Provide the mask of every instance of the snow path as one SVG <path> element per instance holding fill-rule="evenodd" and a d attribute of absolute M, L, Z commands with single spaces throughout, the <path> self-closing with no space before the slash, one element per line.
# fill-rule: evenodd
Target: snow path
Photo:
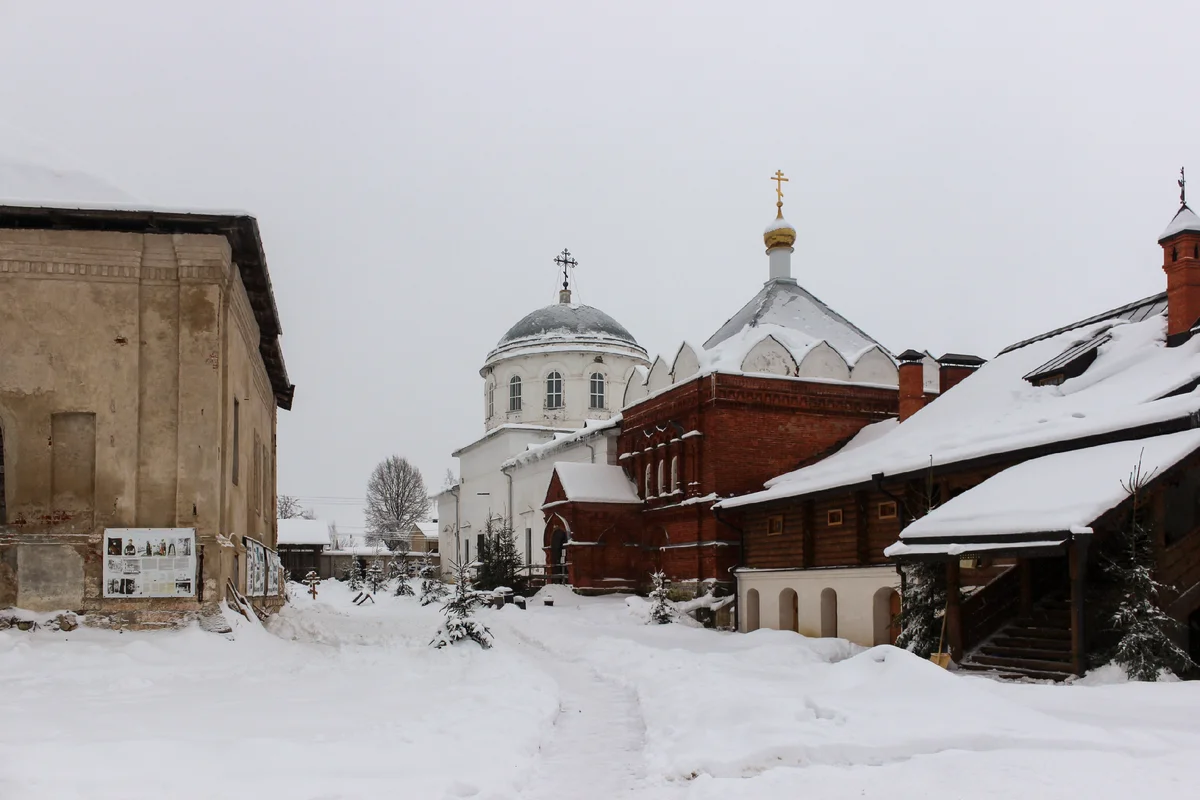
<path fill-rule="evenodd" d="M 524 800 L 537 800 L 568 797 L 584 785 L 596 797 L 628 797 L 644 781 L 646 772 L 642 752 L 645 742 L 645 726 L 635 692 L 603 678 L 583 664 L 561 658 L 524 633 L 510 627 L 506 630 L 537 651 L 539 667 L 558 684 L 560 700 L 552 731 L 539 752 L 530 781 L 521 795 Z"/>

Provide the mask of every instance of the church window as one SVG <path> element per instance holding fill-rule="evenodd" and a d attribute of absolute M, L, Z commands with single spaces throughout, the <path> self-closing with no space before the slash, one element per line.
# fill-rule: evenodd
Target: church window
<path fill-rule="evenodd" d="M 644 496 L 647 498 L 653 497 L 652 472 L 652 464 L 647 464 L 645 468 L 645 485 Z"/>
<path fill-rule="evenodd" d="M 487 415 L 490 419 L 494 414 L 495 386 L 493 383 L 489 383 L 487 387 Z"/>
<path fill-rule="evenodd" d="M 590 377 L 590 409 L 603 409 L 605 406 L 605 378 L 603 374 L 598 372 L 593 372 Z"/>
<path fill-rule="evenodd" d="M 239 481 L 239 466 L 240 414 L 240 405 L 238 399 L 234 397 L 233 404 L 232 437 L 232 473 L 231 477 L 233 485 L 238 485 Z"/>
<path fill-rule="evenodd" d="M 521 411 L 522 403 L 522 382 L 520 376 L 513 376 L 509 382 L 509 412 Z"/>
<path fill-rule="evenodd" d="M 671 471 L 670 475 L 671 479 L 671 491 L 676 493 L 679 489 L 679 483 L 678 456 L 673 456 L 671 460 Z"/>
<path fill-rule="evenodd" d="M 667 492 L 664 482 L 664 461 L 660 459 L 657 463 L 657 477 L 658 493 L 664 496 Z"/>
<path fill-rule="evenodd" d="M 556 371 L 552 371 L 547 375 L 546 382 L 546 409 L 559 409 L 563 407 L 563 380 L 561 374 Z"/>

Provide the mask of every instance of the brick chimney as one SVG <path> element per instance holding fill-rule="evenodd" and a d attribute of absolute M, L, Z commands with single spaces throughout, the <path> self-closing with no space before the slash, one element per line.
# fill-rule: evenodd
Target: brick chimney
<path fill-rule="evenodd" d="M 925 354 L 911 349 L 899 354 L 899 421 L 903 422 L 922 408 L 925 404 L 924 379 L 924 364 Z"/>
<path fill-rule="evenodd" d="M 944 393 L 970 375 L 987 361 L 977 356 L 964 354 L 948 353 L 938 359 L 939 369 L 939 392 Z"/>
<path fill-rule="evenodd" d="M 1164 256 L 1163 268 L 1167 278 L 1168 319 L 1167 346 L 1176 346 L 1188 340 L 1191 330 L 1200 318 L 1200 219 L 1186 204 L 1184 175 L 1181 169 L 1180 186 L 1180 208 L 1158 241 L 1163 248 Z"/>

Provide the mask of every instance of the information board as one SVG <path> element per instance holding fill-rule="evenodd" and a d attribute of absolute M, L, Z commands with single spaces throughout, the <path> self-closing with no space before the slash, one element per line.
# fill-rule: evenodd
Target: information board
<path fill-rule="evenodd" d="M 115 598 L 192 597 L 196 595 L 197 563 L 195 537 L 195 530 L 188 528 L 161 529 L 109 528 L 105 530 L 103 541 L 104 560 L 103 579 L 103 596 Z"/>

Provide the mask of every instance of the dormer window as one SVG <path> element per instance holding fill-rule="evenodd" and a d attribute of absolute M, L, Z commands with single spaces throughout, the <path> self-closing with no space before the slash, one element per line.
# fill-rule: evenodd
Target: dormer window
<path fill-rule="evenodd" d="M 1076 343 L 1059 355 L 1024 376 L 1025 380 L 1036 386 L 1059 385 L 1070 379 L 1083 374 L 1097 358 L 1099 348 L 1111 339 L 1111 335 L 1107 329 L 1089 339 Z"/>

